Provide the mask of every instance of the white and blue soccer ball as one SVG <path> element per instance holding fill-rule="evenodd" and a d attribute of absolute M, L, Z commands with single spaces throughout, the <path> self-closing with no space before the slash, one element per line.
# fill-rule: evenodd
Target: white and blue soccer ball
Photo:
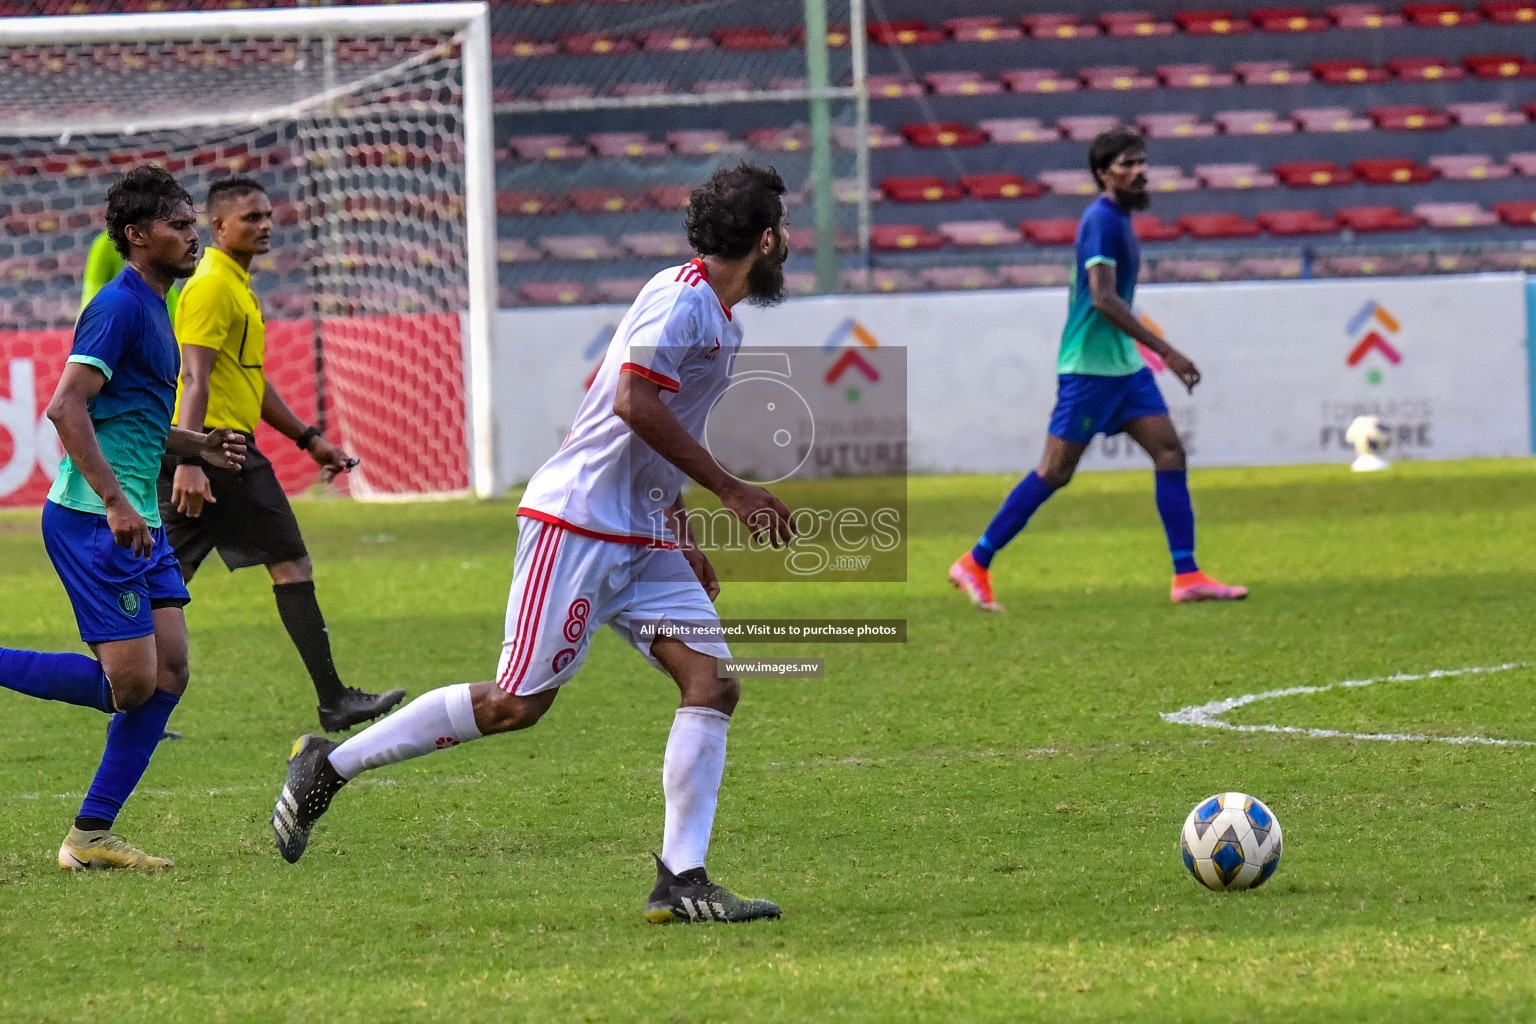
<path fill-rule="evenodd" d="M 1277 818 L 1263 802 L 1242 792 L 1227 792 L 1212 796 L 1196 806 L 1186 819 L 1181 836 L 1181 855 L 1186 868 L 1203 886 L 1218 891 L 1251 889 L 1266 882 L 1278 867 L 1282 852 L 1282 832 Z"/>

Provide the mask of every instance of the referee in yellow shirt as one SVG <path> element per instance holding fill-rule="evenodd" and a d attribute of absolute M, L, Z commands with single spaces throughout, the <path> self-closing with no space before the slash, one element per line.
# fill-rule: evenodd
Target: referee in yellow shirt
<path fill-rule="evenodd" d="M 174 422 L 187 430 L 229 426 L 253 440 L 258 419 L 292 440 L 320 466 L 321 479 L 327 483 L 356 463 L 314 427 L 301 422 L 264 376 L 264 325 L 259 303 L 250 286 L 250 262 L 269 250 L 273 209 L 261 183 L 241 176 L 212 184 L 205 204 L 213 241 L 183 289 L 173 323 L 183 359 Z M 184 579 L 189 582 L 205 558 L 216 548 L 229 570 L 264 564 L 271 576 L 279 615 L 314 682 L 321 725 L 327 731 L 342 730 L 384 714 L 405 696 L 401 688 L 377 695 L 342 685 L 333 664 L 328 633 L 315 596 L 312 565 L 293 512 L 268 459 L 250 441 L 243 471 L 214 469 L 188 459 L 164 461 L 159 481 L 160 512 Z"/>

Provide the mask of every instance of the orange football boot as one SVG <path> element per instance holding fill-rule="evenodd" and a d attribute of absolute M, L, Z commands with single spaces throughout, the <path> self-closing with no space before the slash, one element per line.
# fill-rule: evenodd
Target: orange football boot
<path fill-rule="evenodd" d="M 979 565 L 968 550 L 950 567 L 949 576 L 952 585 L 964 592 L 978 610 L 990 612 L 1000 612 L 1005 610 L 994 598 L 990 571 Z"/>
<path fill-rule="evenodd" d="M 1245 586 L 1225 584 L 1211 577 L 1202 571 L 1175 574 L 1171 589 L 1171 600 L 1175 603 L 1185 603 L 1207 601 L 1229 601 L 1246 599 L 1249 592 Z"/>

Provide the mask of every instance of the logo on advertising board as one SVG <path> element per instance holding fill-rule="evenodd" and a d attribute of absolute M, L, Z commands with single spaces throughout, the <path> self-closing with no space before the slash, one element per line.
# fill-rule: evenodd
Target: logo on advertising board
<path fill-rule="evenodd" d="M 1345 333 L 1354 342 L 1346 358 L 1346 364 L 1352 368 L 1367 364 L 1366 378 L 1372 386 L 1380 385 L 1384 378 L 1382 366 L 1398 366 L 1404 360 L 1394 341 L 1401 329 L 1401 324 L 1391 313 L 1374 300 L 1368 300 L 1347 323 Z"/>
<path fill-rule="evenodd" d="M 0 393 L 0 500 L 25 486 L 38 469 L 50 482 L 57 474 L 61 451 L 52 423 L 40 412 L 34 361 L 29 358 L 14 358 L 9 361 L 9 394 Z"/>
<path fill-rule="evenodd" d="M 1372 397 L 1328 399 L 1322 402 L 1322 420 L 1319 431 L 1319 448 L 1345 453 L 1354 451 L 1346 436 L 1349 424 L 1358 416 L 1377 416 L 1393 449 L 1402 454 L 1428 450 L 1433 446 L 1434 401 L 1430 398 L 1396 397 L 1374 392 Z M 1363 379 L 1373 390 L 1387 382 L 1389 370 L 1404 365 L 1402 338 L 1404 323 L 1376 299 L 1369 299 L 1343 324 L 1348 347 L 1344 355 L 1345 366 L 1351 370 L 1364 369 Z"/>

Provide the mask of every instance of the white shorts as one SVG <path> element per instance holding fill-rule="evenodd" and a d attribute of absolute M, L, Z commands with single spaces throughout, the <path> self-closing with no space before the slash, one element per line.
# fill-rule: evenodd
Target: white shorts
<path fill-rule="evenodd" d="M 731 658 L 727 644 L 698 638 L 698 626 L 719 627 L 719 615 L 681 551 L 591 538 L 553 524 L 520 515 L 514 574 L 506 615 L 505 637 L 496 675 L 497 686 L 513 694 L 529 695 L 561 686 L 575 675 L 586 658 L 593 630 L 606 624 L 660 670 L 661 666 L 651 654 L 651 643 L 667 622 L 688 624 L 693 635 L 681 640 L 691 649 L 718 658 Z"/>

